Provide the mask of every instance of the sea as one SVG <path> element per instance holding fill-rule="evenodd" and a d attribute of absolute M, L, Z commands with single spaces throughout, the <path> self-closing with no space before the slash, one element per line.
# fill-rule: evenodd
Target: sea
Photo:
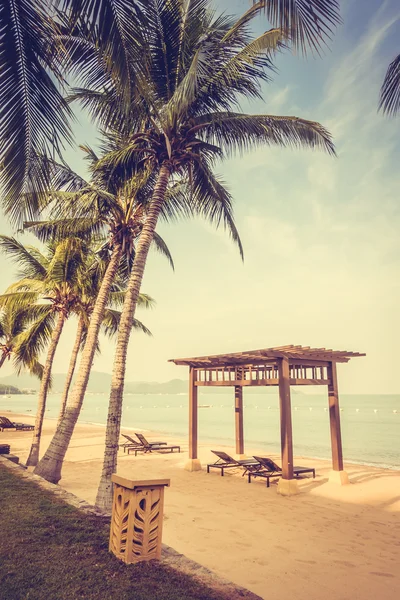
<path fill-rule="evenodd" d="M 400 470 L 400 395 L 344 395 L 340 397 L 341 423 L 344 458 L 350 462 Z M 126 428 L 147 430 L 185 438 L 188 433 L 188 394 L 169 395 L 165 394 L 128 394 L 124 398 L 122 425 Z M 329 420 L 327 396 L 298 392 L 292 395 L 292 414 L 294 453 L 299 456 L 327 459 L 331 458 Z M 279 402 L 277 393 L 260 394 L 244 390 L 244 415 L 245 447 L 255 447 L 271 453 L 280 453 Z M 199 443 L 214 444 L 216 450 L 219 446 L 234 445 L 235 434 L 234 427 L 233 390 L 221 393 L 206 393 L 200 389 L 199 394 Z M 79 421 L 83 423 L 92 423 L 105 426 L 107 417 L 108 394 L 87 393 Z M 35 415 L 37 400 L 36 395 L 0 395 L 0 412 L 8 410 L 29 415 Z M 45 418 L 57 418 L 61 394 L 49 394 Z"/>

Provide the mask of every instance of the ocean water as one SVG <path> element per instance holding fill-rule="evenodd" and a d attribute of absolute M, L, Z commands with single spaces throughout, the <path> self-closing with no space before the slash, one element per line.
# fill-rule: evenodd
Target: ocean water
<path fill-rule="evenodd" d="M 340 399 L 343 448 L 345 460 L 352 462 L 400 469 L 400 395 L 341 395 Z M 124 427 L 148 429 L 186 438 L 188 430 L 188 399 L 186 394 L 179 395 L 125 394 L 122 423 Z M 317 458 L 330 458 L 330 442 L 329 419 L 327 408 L 328 402 L 326 395 L 310 395 L 295 392 L 292 397 L 294 454 Z M 244 415 L 245 445 L 262 448 L 267 452 L 280 452 L 279 402 L 277 393 L 256 394 L 251 390 L 244 390 Z M 233 446 L 235 436 L 234 425 L 233 390 L 221 393 L 206 393 L 200 389 L 198 405 L 206 405 L 199 409 L 199 442 Z M 105 424 L 107 416 L 108 394 L 93 394 L 87 393 L 79 422 Z M 6 410 L 35 415 L 37 399 L 35 395 L 15 395 L 10 397 L 0 396 L 0 412 Z M 46 418 L 56 418 L 59 412 L 60 394 L 50 394 L 47 405 Z"/>

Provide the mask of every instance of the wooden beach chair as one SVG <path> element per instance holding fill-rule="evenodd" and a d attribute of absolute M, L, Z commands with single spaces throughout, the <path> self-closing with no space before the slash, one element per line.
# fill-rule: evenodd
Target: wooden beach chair
<path fill-rule="evenodd" d="M 143 434 L 135 432 L 136 436 L 143 447 L 145 452 L 151 452 L 154 450 L 160 451 L 167 450 L 172 453 L 176 448 L 180 453 L 180 446 L 176 445 L 168 446 L 166 442 L 149 442 Z M 128 453 L 129 455 L 129 448 Z"/>
<path fill-rule="evenodd" d="M 124 454 L 128 449 L 128 454 L 130 449 L 135 452 L 135 457 L 137 454 L 137 452 L 144 451 L 144 448 L 142 444 L 135 440 L 131 437 L 125 434 L 121 434 L 127 441 L 122 444 L 119 445 L 119 448 L 123 448 Z"/>
<path fill-rule="evenodd" d="M 212 452 L 219 458 L 215 463 L 207 464 L 207 473 L 209 473 L 211 468 L 220 469 L 221 476 L 224 476 L 224 470 L 227 468 L 236 468 L 240 467 L 244 468 L 243 476 L 249 471 L 247 469 L 260 468 L 260 464 L 255 458 L 251 459 L 237 460 L 232 457 L 226 453 L 222 451 L 216 451 L 212 450 Z"/>
<path fill-rule="evenodd" d="M 32 425 L 25 424 L 21 423 L 11 422 L 7 417 L 1 416 L 0 417 L 0 430 L 3 431 L 6 429 L 15 429 L 18 431 L 30 431 L 34 429 L 34 426 Z"/>
<path fill-rule="evenodd" d="M 270 478 L 282 477 L 282 470 L 272 459 L 265 457 L 254 456 L 254 458 L 259 464 L 261 468 L 252 470 L 248 470 L 248 483 L 251 483 L 251 477 L 262 477 L 266 479 L 268 488 L 270 485 Z M 294 466 L 293 469 L 293 474 L 298 478 L 301 474 L 312 473 L 314 479 L 315 477 L 315 468 L 311 468 L 298 466 Z"/>

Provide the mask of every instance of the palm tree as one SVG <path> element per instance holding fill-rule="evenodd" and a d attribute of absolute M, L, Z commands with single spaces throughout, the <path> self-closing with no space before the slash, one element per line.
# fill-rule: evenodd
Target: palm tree
<path fill-rule="evenodd" d="M 112 172 L 103 168 L 97 169 L 98 158 L 91 148 L 82 146 L 88 161 L 91 179 L 86 181 L 64 165 L 49 160 L 54 188 L 37 199 L 38 204 L 50 210 L 50 218 L 46 221 L 37 221 L 26 224 L 43 241 L 54 238 L 59 239 L 69 235 L 77 235 L 89 240 L 95 235 L 108 234 L 108 242 L 104 244 L 103 251 L 111 254 L 100 279 L 101 283 L 91 314 L 79 368 L 72 395 L 59 427 L 47 451 L 35 470 L 40 475 L 56 482 L 60 479 L 61 465 L 79 415 L 84 397 L 109 295 L 119 272 L 125 277 L 130 271 L 133 260 L 136 240 L 142 228 L 151 177 L 149 174 L 139 175 L 126 181 L 118 171 Z M 166 244 L 160 236 L 154 236 L 154 247 L 165 256 L 173 268 L 173 261 Z M 174 195 L 174 200 L 168 213 L 170 217 L 181 210 L 181 198 L 179 190 Z M 57 441 L 60 436 L 63 441 L 62 445 Z M 24 199 L 30 201 L 29 194 Z"/>
<path fill-rule="evenodd" d="M 41 434 L 48 390 L 51 378 L 52 364 L 65 322 L 79 301 L 79 291 L 85 272 L 85 263 L 89 250 L 86 243 L 77 238 L 68 238 L 57 243 L 49 244 L 45 253 L 34 247 L 24 246 L 14 238 L 0 235 L 0 249 L 20 265 L 22 279 L 9 287 L 1 298 L 1 303 L 10 310 L 17 310 L 31 304 L 36 305 L 40 299 L 44 303 L 37 306 L 42 312 L 41 326 L 48 333 L 49 343 L 40 387 L 33 439 L 26 466 L 35 466 L 38 462 Z M 31 337 L 27 335 L 21 350 L 29 361 L 32 352 L 37 353 L 39 348 L 33 346 Z M 38 341 L 43 349 L 43 339 Z"/>
<path fill-rule="evenodd" d="M 192 210 L 217 220 L 223 218 L 238 242 L 231 211 L 231 198 L 220 180 L 213 172 L 213 163 L 231 152 L 260 144 L 272 145 L 317 147 L 333 153 L 334 149 L 328 132 L 319 124 L 294 117 L 279 117 L 267 115 L 246 115 L 232 110 L 238 103 L 240 95 L 260 97 L 259 81 L 268 80 L 267 69 L 272 67 L 271 58 L 274 52 L 282 48 L 285 36 L 278 30 L 270 30 L 254 40 L 250 33 L 248 24 L 261 11 L 261 5 L 252 8 L 238 21 L 226 17 L 213 19 L 206 0 L 195 0 L 189 3 L 179 0 L 164 2 L 149 2 L 143 8 L 146 24 L 141 63 L 136 63 L 136 56 L 129 56 L 133 71 L 137 72 L 135 93 L 130 96 L 124 90 L 123 82 L 110 77 L 106 91 L 81 88 L 75 91 L 74 98 L 80 100 L 103 126 L 118 131 L 112 142 L 120 148 L 109 152 L 97 165 L 111 172 L 135 173 L 143 165 L 157 180 L 136 250 L 134 262 L 120 326 L 110 403 L 121 407 L 127 345 L 146 259 L 158 219 L 167 205 L 165 201 L 168 186 L 184 175 L 190 183 Z M 36 472 L 52 481 L 58 481 L 61 475 L 61 465 L 68 443 L 68 436 L 58 432 Z M 99 64 L 107 64 L 107 52 L 101 47 Z M 78 394 L 84 394 L 85 384 Z"/>
<path fill-rule="evenodd" d="M 391 63 L 388 68 L 384 81 L 382 85 L 380 95 L 379 110 L 382 110 L 384 114 L 395 116 L 400 110 L 400 53 Z"/>
<path fill-rule="evenodd" d="M 144 115 L 140 124 L 137 114 L 138 104 L 136 96 L 131 101 L 132 119 L 124 118 L 121 148 L 106 155 L 101 163 L 113 169 L 135 169 L 139 165 L 145 165 L 158 176 L 137 247 L 119 327 L 110 398 L 110 410 L 116 414 L 121 410 L 128 342 L 149 248 L 161 213 L 166 202 L 166 192 L 171 181 L 183 176 L 189 179 L 193 204 L 207 213 L 219 203 L 230 207 L 231 197 L 214 172 L 215 162 L 235 152 L 262 145 L 320 148 L 334 155 L 334 148 L 329 134 L 320 124 L 295 117 L 244 114 L 237 111 L 240 95 L 260 97 L 260 82 L 268 79 L 267 70 L 272 67 L 271 59 L 274 53 L 283 47 L 284 36 L 280 30 L 271 30 L 254 39 L 249 28 L 251 21 L 261 10 L 260 5 L 251 9 L 239 20 L 226 17 L 213 17 L 208 1 L 187 2 L 172 0 L 167 2 L 150 2 L 146 5 L 147 27 L 143 62 L 148 70 L 147 77 L 138 83 Z M 81 100 L 102 123 L 109 123 L 111 114 L 118 122 L 126 112 L 126 97 L 122 98 L 117 87 L 110 82 L 109 91 L 102 95 L 83 89 L 76 91 L 75 98 Z M 96 502 L 103 507 L 110 506 L 110 477 L 103 479 Z"/>
<path fill-rule="evenodd" d="M 17 373 L 20 373 L 22 369 L 27 369 L 31 374 L 41 378 L 43 373 L 43 368 L 38 359 L 38 355 L 31 350 L 28 357 L 22 350 L 25 346 L 25 340 L 27 336 L 31 341 L 33 348 L 37 349 L 37 339 L 48 333 L 41 322 L 39 328 L 36 322 L 42 315 L 39 307 L 30 307 L 13 310 L 9 307 L 3 308 L 0 314 L 0 369 L 5 361 L 14 358 L 14 367 Z"/>
<path fill-rule="evenodd" d="M 88 183 L 64 166 L 53 163 L 53 178 L 61 190 L 52 190 L 43 205 L 47 208 L 50 204 L 50 218 L 46 221 L 31 222 L 29 226 L 41 240 L 48 240 L 50 236 L 80 235 L 109 234 L 109 245 L 112 250 L 111 259 L 103 277 L 101 289 L 103 293 L 98 295 L 92 314 L 77 376 L 67 411 L 45 454 L 34 472 L 53 482 L 58 482 L 61 477 L 62 463 L 81 409 L 96 348 L 103 312 L 105 308 L 104 300 L 112 285 L 118 269 L 122 269 L 126 274 L 130 273 L 134 259 L 137 240 L 141 233 L 146 218 L 148 202 L 154 185 L 154 174 L 149 169 L 128 171 L 123 167 L 109 169 L 89 147 L 81 147 L 87 156 L 92 177 Z M 229 228 L 240 248 L 240 242 L 232 219 L 229 195 L 202 206 L 187 197 L 186 186 L 172 183 L 167 190 L 167 201 L 160 215 L 167 221 L 198 213 L 209 216 L 210 221 L 218 223 L 222 220 Z M 173 268 L 173 262 L 165 242 L 156 232 L 152 241 L 155 248 L 167 257 Z M 114 150 L 119 139 L 119 134 L 115 132 L 104 136 L 104 151 Z"/>
<path fill-rule="evenodd" d="M 79 304 L 74 310 L 79 314 L 75 340 L 72 352 L 61 399 L 60 408 L 57 425 L 60 424 L 64 416 L 70 388 L 75 370 L 79 352 L 83 348 L 91 315 L 93 311 L 101 282 L 102 270 L 99 266 L 99 261 L 97 260 L 89 266 L 85 280 L 85 290 L 81 292 Z M 123 303 L 124 295 L 123 289 L 125 285 L 118 282 L 113 285 L 112 290 L 109 295 L 109 301 L 104 313 L 101 329 L 102 333 L 111 338 L 115 337 L 118 328 L 120 317 L 120 311 L 116 310 L 115 306 L 119 306 Z M 139 305 L 146 308 L 151 308 L 154 304 L 153 298 L 145 294 L 140 294 Z M 151 335 L 151 333 L 141 321 L 135 319 L 133 325 L 133 329 L 141 331 L 147 335 Z"/>

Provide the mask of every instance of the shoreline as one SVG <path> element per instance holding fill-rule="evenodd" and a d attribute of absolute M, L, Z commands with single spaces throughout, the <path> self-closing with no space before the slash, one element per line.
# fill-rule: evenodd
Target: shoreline
<path fill-rule="evenodd" d="M 181 445 L 181 453 L 158 452 L 133 454 L 118 452 L 118 475 L 131 480 L 170 479 L 170 485 L 165 492 L 163 542 L 204 567 L 268 600 L 280 598 L 284 595 L 299 600 L 318 600 L 322 597 L 350 600 L 354 598 L 396 600 L 400 597 L 400 471 L 344 462 L 351 484 L 341 486 L 330 481 L 331 461 L 296 457 L 297 463 L 316 469 L 316 477 L 299 477 L 298 482 L 300 494 L 286 498 L 277 494 L 277 479 L 267 489 L 265 480 L 254 478 L 250 485 L 240 469 L 227 469 L 223 478 L 215 468 L 208 473 L 204 466 L 217 460 L 210 450 L 220 447 L 233 455 L 235 446 L 212 445 L 206 441 L 199 444 L 199 458 L 203 467 L 202 471 L 189 472 L 184 469 L 188 456 L 186 436 L 160 435 L 153 430 L 147 434 L 150 441 L 156 438 Z M 105 434 L 105 426 L 78 423 L 64 461 L 59 487 L 94 505 L 103 464 Z M 26 459 L 32 440 L 31 432 L 0 432 L 0 443 L 8 443 L 23 464 Z M 44 419 L 40 456 L 44 453 L 54 434 L 55 420 Z M 35 417 L 9 412 L 12 419 L 32 423 Z M 270 457 L 279 462 L 280 456 L 271 452 Z"/>
<path fill-rule="evenodd" d="M 173 442 L 177 439 L 181 442 L 188 437 L 181 434 L 172 434 L 163 430 L 150 429 L 139 427 L 121 426 L 121 431 L 133 432 L 137 431 L 151 435 L 159 436 L 161 434 L 166 437 L 168 441 Z M 363 462 L 352 459 L 345 459 L 346 465 L 358 467 L 362 466 L 392 471 L 396 472 L 400 472 L 400 465 L 395 465 L 379 463 Z M 199 441 L 199 446 L 208 446 L 213 443 L 223 449 L 230 448 L 234 445 L 234 439 L 221 441 L 211 437 L 203 436 L 204 442 Z M 330 462 L 330 457 L 304 454 L 301 453 L 296 455 L 299 459 Z M 90 421 L 78 421 L 77 425 L 105 429 L 107 423 L 102 423 Z M 33 415 L 28 413 L 9 411 L 3 411 L 5 416 L 12 415 L 16 417 L 33 418 Z M 249 452 L 245 452 L 246 455 L 253 456 L 252 452 L 256 453 L 260 451 L 260 447 L 255 443 L 249 442 L 247 445 Z M 280 457 L 280 449 L 268 450 L 272 455 Z M 45 421 L 53 422 L 57 421 L 57 417 L 45 417 Z M 263 454 L 268 451 L 262 449 Z"/>

